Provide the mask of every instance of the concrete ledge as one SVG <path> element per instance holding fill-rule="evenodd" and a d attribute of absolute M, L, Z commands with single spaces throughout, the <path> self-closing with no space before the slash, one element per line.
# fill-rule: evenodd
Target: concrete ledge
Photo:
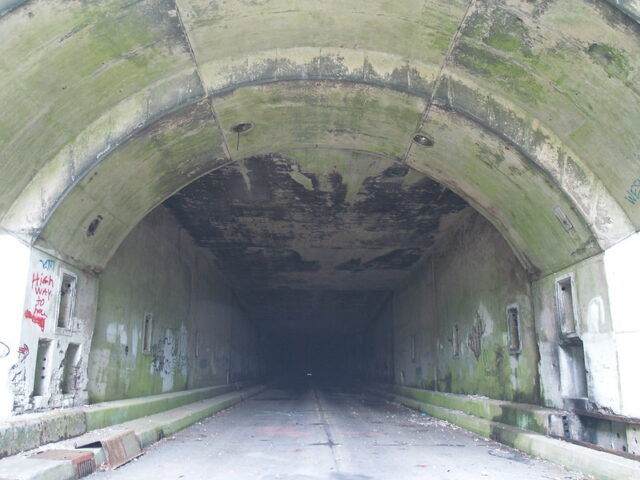
<path fill-rule="evenodd" d="M 464 412 L 438 406 L 406 396 L 394 394 L 385 389 L 373 388 L 372 392 L 386 397 L 400 403 L 438 418 L 448 421 L 480 435 L 500 442 L 532 455 L 537 456 L 579 472 L 596 477 L 601 480 L 636 480 L 640 478 L 640 462 L 576 445 L 494 421 L 489 420 L 468 414 Z M 400 387 L 402 392 L 406 387 Z"/>
<path fill-rule="evenodd" d="M 230 384 L 203 388 L 145 397 L 100 403 L 81 407 L 85 414 L 87 431 L 101 428 L 160 412 L 208 398 L 214 397 L 238 389 L 238 385 Z"/>
<path fill-rule="evenodd" d="M 202 419 L 212 415 L 262 391 L 265 387 L 259 386 L 242 391 L 226 394 L 160 413 L 128 422 L 118 425 L 118 428 L 134 430 L 143 448 L 154 443 L 163 438 L 171 435 L 189 426 Z"/>
<path fill-rule="evenodd" d="M 470 415 L 528 430 L 544 434 L 551 434 L 562 435 L 561 417 L 565 415 L 572 415 L 568 412 L 532 405 L 493 399 L 485 397 L 454 394 L 388 384 L 375 384 L 379 390 L 387 390 L 399 395 L 446 408 L 461 411 Z"/>
<path fill-rule="evenodd" d="M 47 448 L 62 449 L 73 449 L 76 442 L 83 442 L 83 437 L 94 438 L 102 432 L 111 433 L 115 430 L 134 430 L 143 449 L 149 445 L 219 411 L 229 407 L 241 401 L 262 391 L 265 387 L 257 386 L 243 390 L 223 394 L 165 411 L 102 429 L 93 431 L 77 438 L 60 442 L 55 444 L 47 445 Z M 0 460 L 0 478 L 15 480 L 73 480 L 77 477 L 70 461 L 38 460 L 29 459 L 27 454 L 22 454 Z M 81 449 L 94 453 L 97 466 L 102 464 L 106 458 L 102 448 Z"/>
<path fill-rule="evenodd" d="M 145 397 L 107 402 L 79 407 L 39 413 L 25 414 L 0 422 L 0 458 L 38 447 L 44 444 L 78 436 L 88 431 L 106 427 L 205 399 L 217 396 L 241 388 L 238 384 L 208 387 Z"/>

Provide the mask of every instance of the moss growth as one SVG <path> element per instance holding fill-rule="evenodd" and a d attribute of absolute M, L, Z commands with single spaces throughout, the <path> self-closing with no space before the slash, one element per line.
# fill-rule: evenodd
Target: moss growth
<path fill-rule="evenodd" d="M 506 90 L 514 92 L 522 102 L 531 105 L 537 105 L 543 100 L 544 88 L 534 76 L 522 67 L 506 59 L 467 42 L 460 42 L 455 50 L 454 57 L 456 62 L 469 71 L 496 82 Z"/>
<path fill-rule="evenodd" d="M 626 81 L 630 73 L 630 68 L 628 60 L 625 54 L 620 50 L 606 44 L 594 43 L 587 48 L 587 52 L 593 61 L 598 65 L 603 68 L 610 78 L 615 78 Z"/>
<path fill-rule="evenodd" d="M 488 11 L 481 11 L 471 17 L 463 33 L 468 37 L 474 38 L 496 49 L 518 56 L 523 56 L 527 57 L 533 55 L 530 46 L 531 42 L 528 29 L 523 19 L 513 13 L 501 8 L 494 8 L 486 7 Z"/>
<path fill-rule="evenodd" d="M 316 82 L 312 90 L 303 82 L 288 82 L 263 86 L 242 88 L 222 97 L 216 102 L 218 114 L 225 130 L 229 131 L 232 125 L 251 117 L 257 126 L 242 138 L 238 149 L 232 156 L 239 158 L 262 153 L 282 150 L 305 145 L 373 151 L 398 157 L 404 153 L 410 140 L 405 132 L 411 132 L 419 120 L 423 107 L 421 100 L 391 90 L 351 84 L 336 84 L 332 82 Z M 240 111 L 244 117 L 238 117 Z"/>

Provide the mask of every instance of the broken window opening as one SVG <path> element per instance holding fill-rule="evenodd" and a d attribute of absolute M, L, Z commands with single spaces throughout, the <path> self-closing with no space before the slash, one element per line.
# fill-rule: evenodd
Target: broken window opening
<path fill-rule="evenodd" d="M 151 352 L 152 339 L 153 321 L 153 314 L 148 312 L 144 314 L 143 331 L 143 354 L 150 354 Z"/>
<path fill-rule="evenodd" d="M 71 321 L 75 304 L 77 278 L 75 275 L 68 273 L 63 273 L 60 286 L 59 297 L 59 303 L 57 321 L 57 327 L 68 329 L 71 328 Z"/>
<path fill-rule="evenodd" d="M 63 375 L 61 381 L 61 390 L 63 394 L 70 394 L 76 391 L 78 382 L 78 373 L 80 361 L 80 344 L 70 343 L 67 348 L 63 361 Z"/>
<path fill-rule="evenodd" d="M 513 304 L 507 307 L 508 336 L 509 340 L 509 348 L 510 354 L 515 355 L 520 354 L 522 349 L 521 347 L 520 326 L 519 308 L 517 304 Z"/>
<path fill-rule="evenodd" d="M 42 396 L 47 392 L 48 384 L 51 372 L 50 366 L 51 362 L 51 350 L 52 344 L 51 340 L 41 339 L 38 343 L 38 347 L 36 361 L 34 381 L 33 396 Z"/>

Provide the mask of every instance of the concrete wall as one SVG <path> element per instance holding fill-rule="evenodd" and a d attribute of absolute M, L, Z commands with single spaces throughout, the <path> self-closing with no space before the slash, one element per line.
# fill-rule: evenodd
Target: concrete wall
<path fill-rule="evenodd" d="M 258 362 L 254 353 L 255 331 L 234 305 L 232 291 L 217 271 L 211 254 L 195 245 L 170 214 L 161 208 L 154 211 L 133 230 L 117 251 L 100 278 L 100 294 L 89 368 L 89 394 L 92 402 L 134 397 L 222 383 L 255 376 Z M 151 336 L 145 350 L 144 330 L 145 318 L 152 318 Z"/>
<path fill-rule="evenodd" d="M 536 403 L 539 399 L 539 391 L 537 366 L 538 360 L 530 284 L 527 274 L 502 237 L 483 217 L 473 211 L 464 213 L 458 220 L 459 225 L 436 243 L 433 254 L 413 274 L 406 284 L 396 290 L 393 300 L 394 375 L 396 383 L 455 393 L 485 395 L 493 398 Z M 520 352 L 510 352 L 507 312 L 508 307 L 517 308 L 519 315 Z M 377 343 L 381 341 L 374 321 L 370 341 Z M 390 312 L 383 311 L 380 315 L 390 318 Z"/>
<path fill-rule="evenodd" d="M 638 322 L 639 301 L 636 276 L 640 265 L 640 236 L 636 234 L 605 252 L 534 282 L 537 316 L 537 325 L 541 355 L 541 377 L 545 404 L 558 407 L 571 407 L 574 403 L 573 398 L 583 396 L 591 409 L 636 417 L 640 417 L 640 406 L 637 376 L 637 367 L 640 357 L 637 346 L 640 340 L 640 326 Z M 574 290 L 575 320 L 576 332 L 574 340 L 563 338 L 559 321 L 557 283 L 568 277 L 572 279 Z M 571 349 L 582 348 L 584 356 L 584 367 L 578 365 L 580 371 L 571 370 L 571 360 L 565 353 Z M 580 396 L 579 375 L 587 381 Z"/>
<path fill-rule="evenodd" d="M 492 398 L 542 404 L 561 409 L 578 409 L 640 417 L 635 367 L 639 361 L 637 347 L 640 328 L 637 321 L 638 299 L 634 274 L 640 267 L 640 235 L 635 235 L 605 252 L 533 281 L 528 276 L 500 234 L 476 212 L 465 212 L 446 236 L 439 239 L 432 254 L 394 294 L 392 309 L 383 310 L 371 324 L 365 337 L 371 354 L 367 355 L 367 369 L 380 372 L 384 338 L 393 337 L 393 349 L 386 348 L 386 354 L 394 357 L 395 383 L 454 393 L 485 395 Z M 507 309 L 516 307 L 519 315 L 520 352 L 511 352 L 507 315 Z M 563 308 L 568 308 L 573 314 L 573 326 L 562 326 Z"/>
<path fill-rule="evenodd" d="M 393 354 L 394 346 L 393 311 L 393 297 L 391 296 L 384 304 L 369 326 L 369 330 L 363 335 L 358 336 L 362 341 L 358 343 L 359 350 L 356 367 L 364 376 L 368 380 L 384 382 L 394 382 L 394 358 Z"/>
<path fill-rule="evenodd" d="M 588 398 L 597 407 L 604 407 L 616 412 L 620 412 L 620 395 L 618 383 L 618 364 L 612 327 L 602 254 L 534 282 L 535 300 L 537 315 L 537 327 L 541 357 L 540 365 L 543 400 L 545 405 L 563 408 L 577 406 L 571 399 Z M 556 283 L 569 278 L 573 285 L 572 292 L 575 304 L 575 338 L 566 342 L 562 336 L 558 310 L 558 295 Z M 581 347 L 584 366 L 574 365 L 576 359 L 569 358 L 573 350 L 578 356 Z"/>
<path fill-rule="evenodd" d="M 84 404 L 87 400 L 87 362 L 93 326 L 97 293 L 97 282 L 95 277 L 35 249 L 31 249 L 25 288 L 23 308 L 19 325 L 20 341 L 12 346 L 15 350 L 14 362 L 8 374 L 9 388 L 13 413 L 57 407 L 66 407 Z"/>
<path fill-rule="evenodd" d="M 386 380 L 381 359 L 386 355 L 394 357 L 394 383 L 459 394 L 477 395 L 517 402 L 540 404 L 574 412 L 565 428 L 573 438 L 622 452 L 638 452 L 637 424 L 625 417 L 640 417 L 637 372 L 640 332 L 637 313 L 640 306 L 635 275 L 640 267 L 640 235 L 634 235 L 603 253 L 541 278 L 530 279 L 500 234 L 476 212 L 464 212 L 448 234 L 437 241 L 433 253 L 394 294 L 392 308 L 383 309 L 370 325 L 365 337 L 366 364 L 364 373 L 370 378 Z M 516 350 L 511 342 L 508 311 L 518 311 L 520 348 Z M 392 346 L 384 346 L 392 338 Z"/>

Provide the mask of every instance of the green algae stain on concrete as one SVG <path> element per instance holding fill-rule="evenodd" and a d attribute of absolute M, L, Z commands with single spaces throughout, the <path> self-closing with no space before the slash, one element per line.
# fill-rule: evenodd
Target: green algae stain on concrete
<path fill-rule="evenodd" d="M 231 145 L 232 158 L 240 158 L 297 147 L 341 148 L 376 152 L 380 154 L 399 157 L 403 155 L 410 139 L 408 132 L 412 132 L 419 119 L 424 106 L 422 99 L 386 89 L 364 85 L 315 81 L 311 90 L 305 82 L 290 81 L 261 86 L 242 88 L 215 98 L 214 102 L 224 131 L 231 132 L 235 124 L 250 121 L 255 125 L 253 129 L 239 137 L 227 134 Z"/>
<path fill-rule="evenodd" d="M 528 57 L 532 55 L 532 40 L 530 36 L 528 27 L 523 19 L 510 11 L 499 7 L 483 6 L 478 11 L 472 14 L 463 31 L 466 37 L 475 39 L 495 49 L 518 56 Z"/>
<path fill-rule="evenodd" d="M 76 261 L 88 266 L 103 268 L 128 231 L 159 203 L 176 191 L 218 165 L 226 161 L 209 102 L 204 101 L 183 108 L 154 123 L 130 139 L 91 170 L 67 196 L 65 201 L 57 208 L 40 237 L 40 241 L 62 254 L 69 254 L 71 245 L 75 246 L 74 256 Z M 87 225 L 98 215 L 104 217 L 100 227 L 92 237 L 88 238 L 86 234 Z"/>
<path fill-rule="evenodd" d="M 499 85 L 506 90 L 515 93 L 520 100 L 529 105 L 536 105 L 544 99 L 545 88 L 535 76 L 522 66 L 511 60 L 466 41 L 460 41 L 454 53 L 455 62 L 473 74 L 479 75 Z"/>
<path fill-rule="evenodd" d="M 624 52 L 609 45 L 597 43 L 593 43 L 588 47 L 587 51 L 592 60 L 601 67 L 603 68 L 609 77 L 617 78 L 625 82 L 628 80 L 631 69 L 627 58 Z"/>
<path fill-rule="evenodd" d="M 32 172 L 40 168 L 66 145 L 78 138 L 87 127 L 144 89 L 191 67 L 191 59 L 177 20 L 168 14 L 173 4 L 165 0 L 147 0 L 131 3 L 112 1 L 97 3 L 67 2 L 63 5 L 48 1 L 31 3 L 28 9 L 18 9 L 4 17 L 0 48 L 2 62 L 10 74 L 5 77 L 8 82 L 21 88 L 0 88 L 0 103 L 19 106 L 18 110 L 28 115 L 20 121 L 7 117 L 12 129 L 0 128 L 1 132 L 7 132 L 5 158 L 9 160 L 20 158 L 19 168 L 7 172 L 0 183 L 0 197 L 17 196 L 29 180 Z M 5 119 L 0 119 L 0 127 L 4 127 Z M 0 143 L 6 139 L 0 132 Z"/>

